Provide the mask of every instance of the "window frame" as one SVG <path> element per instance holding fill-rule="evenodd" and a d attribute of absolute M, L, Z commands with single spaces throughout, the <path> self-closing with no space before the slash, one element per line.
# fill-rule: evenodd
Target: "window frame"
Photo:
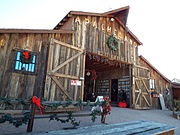
<path fill-rule="evenodd" d="M 35 61 L 34 66 L 35 64 L 34 72 L 32 72 L 24 70 L 19 70 L 15 69 L 16 65 L 17 60 L 18 62 L 17 58 L 18 52 L 26 51 L 30 51 L 31 50 L 20 49 L 16 49 L 14 54 L 14 58 L 12 68 L 13 68 L 13 72 L 27 75 L 37 75 L 37 68 L 39 64 L 38 62 L 39 60 L 39 56 L 38 58 L 39 54 L 38 52 L 31 51 L 32 54 L 36 56 L 35 59 Z"/>
<path fill-rule="evenodd" d="M 150 78 L 149 82 L 149 86 L 151 90 L 154 90 L 155 88 L 155 79 L 151 78 Z"/>

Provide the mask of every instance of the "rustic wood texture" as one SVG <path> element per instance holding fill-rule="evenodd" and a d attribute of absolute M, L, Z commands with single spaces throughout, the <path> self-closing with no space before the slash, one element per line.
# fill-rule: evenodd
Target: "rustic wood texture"
<path fill-rule="evenodd" d="M 71 85 L 71 80 L 80 80 L 80 77 L 84 77 L 84 76 L 83 72 L 85 63 L 84 58 L 85 58 L 83 55 L 84 51 L 81 46 L 77 45 L 78 44 L 73 44 L 72 39 L 72 37 L 67 37 L 67 38 L 69 42 L 66 43 L 64 42 L 65 38 L 61 39 L 61 42 L 60 40 L 52 39 L 50 43 L 49 55 L 47 69 L 47 73 L 46 80 L 47 84 L 45 88 L 45 98 L 46 98 L 51 101 L 56 100 L 66 100 L 70 99 L 73 100 L 77 100 L 82 99 L 81 92 L 82 94 L 81 90 L 83 90 L 82 85 L 80 86 L 75 86 Z"/>
<path fill-rule="evenodd" d="M 37 32 L 32 33 L 28 31 L 27 32 L 27 33 L 1 33 L 0 36 L 0 40 L 3 39 L 4 41 L 3 43 L 4 45 L 0 50 L 0 97 L 22 98 L 28 98 L 34 95 L 38 96 L 43 97 L 43 94 L 48 95 L 47 93 L 51 91 L 50 90 L 45 93 L 44 92 L 46 69 L 47 68 L 50 68 L 51 64 L 47 64 L 49 65 L 49 67 L 46 66 L 48 57 L 48 55 L 52 53 L 53 52 L 48 52 L 49 48 L 53 47 L 49 45 L 49 41 L 51 38 L 55 38 L 57 40 L 63 41 L 67 43 L 71 43 L 72 41 L 72 34 L 67 34 L 51 33 L 34 33 Z M 37 53 L 37 72 L 34 74 L 26 74 L 14 72 L 15 61 L 16 51 L 18 49 L 24 49 L 32 51 Z M 45 84 L 49 86 L 49 83 Z"/>
<path fill-rule="evenodd" d="M 171 110 L 172 106 L 172 96 L 171 85 L 170 81 L 166 78 L 158 71 L 153 67 L 152 67 L 150 63 L 146 62 L 148 61 L 146 60 L 141 56 L 140 58 L 139 56 L 139 63 L 140 67 L 144 67 L 148 69 L 148 72 L 144 72 L 140 71 L 140 76 L 145 77 L 147 76 L 145 75 L 149 75 L 149 80 L 150 79 L 156 80 L 155 81 L 155 88 L 151 90 L 154 92 L 157 92 L 158 94 L 162 94 L 164 98 L 166 107 L 170 108 Z M 152 103 L 153 103 L 151 108 L 156 109 L 160 108 L 159 99 L 157 98 L 152 98 Z M 149 82 L 150 81 L 147 81 L 147 86 Z M 140 69 L 142 70 L 144 69 Z M 148 73 L 149 71 L 149 74 Z"/>
<path fill-rule="evenodd" d="M 74 130 L 74 129 L 69 130 L 65 130 L 55 131 L 49 132 L 49 134 L 53 134 L 64 135 L 64 134 L 69 135 L 76 134 L 81 135 L 98 134 L 100 135 L 105 134 L 122 135 L 120 134 L 129 135 L 135 135 L 133 134 L 141 135 L 139 134 L 148 135 L 152 134 L 157 135 L 174 135 L 175 127 L 170 125 L 159 123 L 152 122 L 146 121 L 140 120 L 142 121 L 134 121 L 121 123 L 113 124 L 101 125 L 97 125 L 86 127 L 82 127 L 78 129 Z M 42 134 L 45 135 L 45 133 Z"/>
<path fill-rule="evenodd" d="M 74 23 L 75 36 L 74 41 L 75 39 L 75 44 L 80 44 L 88 51 L 96 54 L 100 54 L 116 60 L 119 60 L 123 62 L 132 63 L 136 62 L 137 53 L 135 53 L 136 48 L 138 43 L 128 34 L 127 30 L 124 29 L 115 18 L 114 21 L 111 21 L 111 17 L 87 16 L 75 16 Z M 114 35 L 118 40 L 119 43 L 118 46 L 119 49 L 116 51 L 111 50 L 107 45 L 107 40 L 110 35 Z"/>

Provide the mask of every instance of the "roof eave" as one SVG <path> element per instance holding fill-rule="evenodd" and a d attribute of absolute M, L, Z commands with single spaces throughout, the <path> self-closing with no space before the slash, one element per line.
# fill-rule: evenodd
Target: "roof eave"
<path fill-rule="evenodd" d="M 71 30 L 55 30 L 41 29 L 0 29 L 0 33 L 66 33 L 66 34 L 70 33 L 70 34 L 75 32 Z"/>
<path fill-rule="evenodd" d="M 144 61 L 154 70 L 163 78 L 165 78 L 163 79 L 170 83 L 173 83 L 161 73 L 148 61 L 141 55 L 139 57 Z"/>

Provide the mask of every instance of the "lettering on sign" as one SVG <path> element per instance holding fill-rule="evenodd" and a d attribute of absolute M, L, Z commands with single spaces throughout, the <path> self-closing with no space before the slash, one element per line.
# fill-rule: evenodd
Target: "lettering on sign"
<path fill-rule="evenodd" d="M 103 23 L 101 26 L 102 31 L 105 31 L 105 27 Z"/>
<path fill-rule="evenodd" d="M 93 23 L 93 27 L 97 28 L 97 24 L 95 20 Z"/>
<path fill-rule="evenodd" d="M 89 18 L 85 17 L 84 20 L 80 19 L 80 18 L 78 15 L 75 19 L 75 23 L 83 24 L 82 23 L 82 22 L 86 25 L 91 24 L 94 28 L 98 28 L 98 26 L 99 26 L 102 31 L 105 32 L 105 31 L 109 33 L 107 34 L 113 34 L 114 35 L 119 39 L 123 38 L 123 34 L 122 33 L 123 29 L 121 27 L 120 30 L 115 29 L 114 27 L 113 31 L 111 26 L 107 24 L 108 25 L 107 27 L 104 23 L 99 25 L 97 23 L 95 19 L 90 20 Z M 113 20 L 110 20 L 110 24 L 112 21 Z M 84 27 L 85 29 L 87 28 L 85 27 Z M 126 39 L 127 41 L 127 36 Z"/>
<path fill-rule="evenodd" d="M 90 23 L 89 19 L 87 18 L 85 18 L 85 25 Z"/>
<path fill-rule="evenodd" d="M 79 22 L 77 23 L 81 24 L 80 18 L 78 17 L 76 17 L 75 22 Z"/>
<path fill-rule="evenodd" d="M 111 27 L 109 26 L 107 26 L 107 32 L 111 32 Z"/>

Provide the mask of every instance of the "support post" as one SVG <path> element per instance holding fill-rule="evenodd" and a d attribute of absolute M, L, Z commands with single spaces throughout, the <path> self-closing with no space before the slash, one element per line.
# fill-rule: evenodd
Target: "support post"
<path fill-rule="evenodd" d="M 27 130 L 27 132 L 32 132 L 33 129 L 34 119 L 35 114 L 36 106 L 33 102 L 31 105 L 31 117 L 28 123 Z"/>

